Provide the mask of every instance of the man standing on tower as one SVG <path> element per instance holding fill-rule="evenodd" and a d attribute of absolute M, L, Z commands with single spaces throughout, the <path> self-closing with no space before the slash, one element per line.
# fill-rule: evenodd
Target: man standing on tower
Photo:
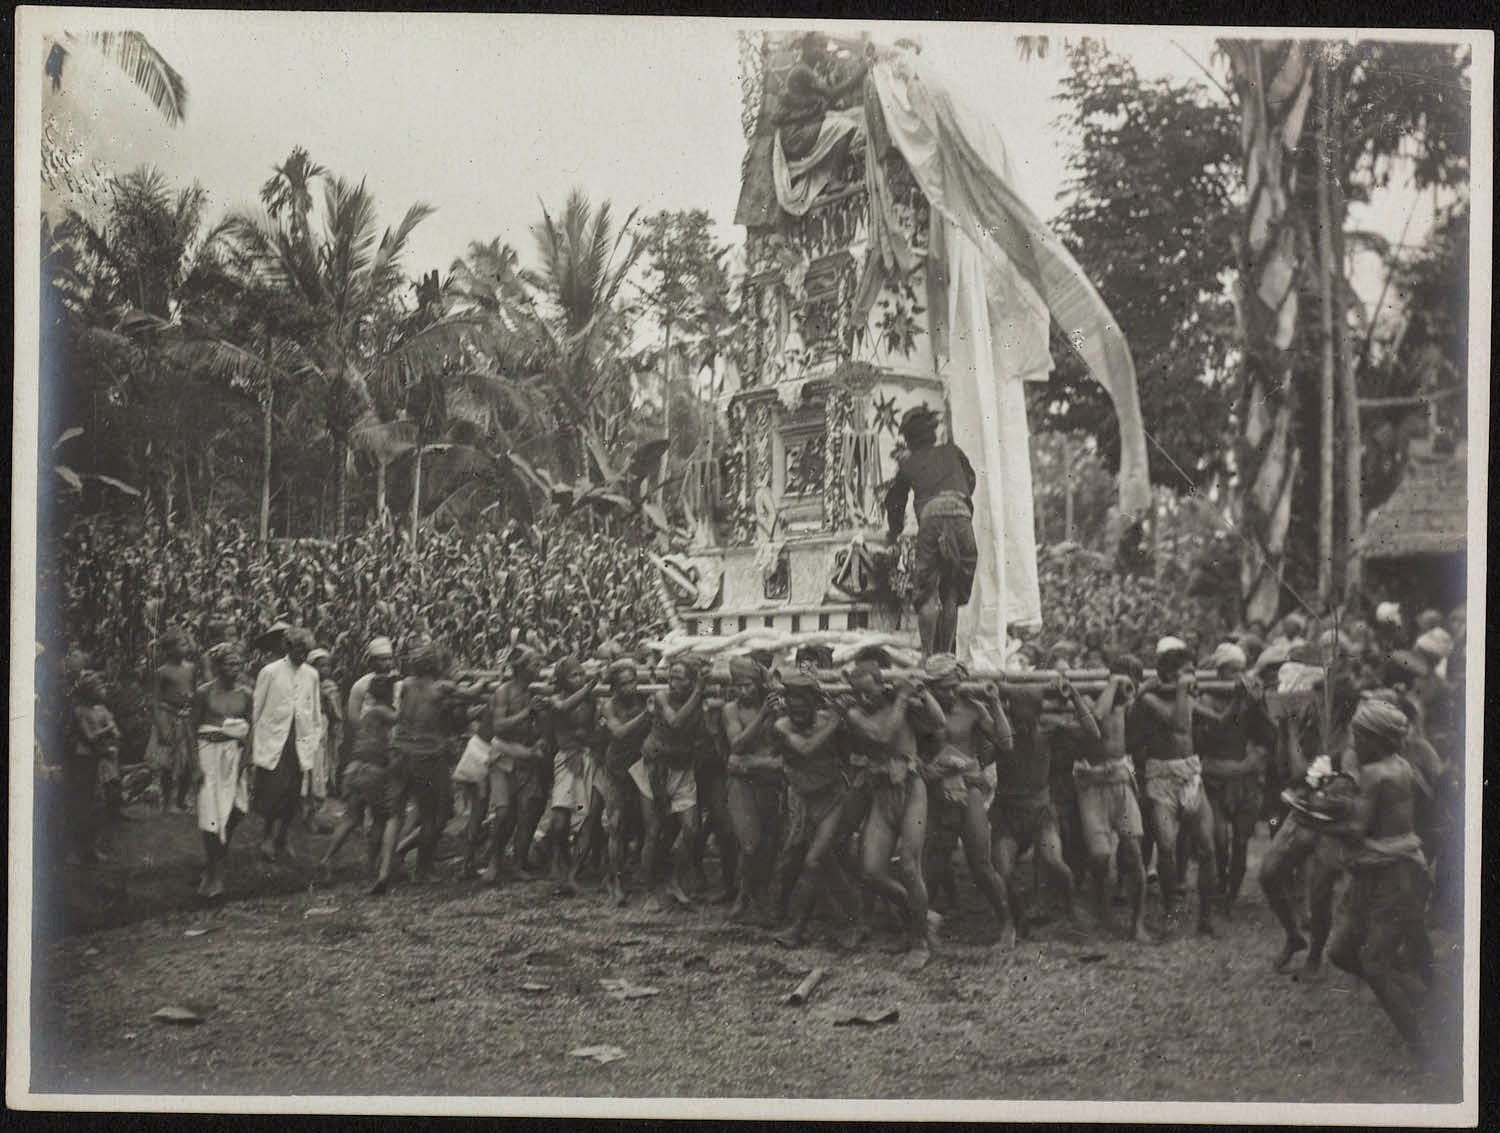
<path fill-rule="evenodd" d="M 976 475 L 966 454 L 953 443 L 936 444 L 938 413 L 922 405 L 906 410 L 899 428 L 908 451 L 888 489 L 885 501 L 890 541 L 894 543 L 904 528 L 908 495 L 913 496 L 918 525 L 914 573 L 914 601 L 924 657 L 937 653 L 955 653 L 958 608 L 970 601 L 978 556 L 972 521 Z"/>

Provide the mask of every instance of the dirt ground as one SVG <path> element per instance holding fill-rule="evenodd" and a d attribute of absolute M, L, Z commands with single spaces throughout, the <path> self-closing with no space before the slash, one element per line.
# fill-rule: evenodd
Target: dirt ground
<path fill-rule="evenodd" d="M 1336 970 L 1315 984 L 1268 971 L 1280 937 L 1252 882 L 1237 913 L 1211 941 L 1182 932 L 1154 945 L 1137 945 L 1100 933 L 1078 936 L 1049 923 L 1011 954 L 993 951 L 994 924 L 960 868 L 961 907 L 944 924 L 944 947 L 925 972 L 910 973 L 880 947 L 894 939 L 889 926 L 853 956 L 819 946 L 786 952 L 763 930 L 728 924 L 721 908 L 706 905 L 662 915 L 609 907 L 598 894 L 562 900 L 542 881 L 493 888 L 456 880 L 402 887 L 383 899 L 365 897 L 359 849 L 350 845 L 332 882 L 317 882 L 306 866 L 267 866 L 254 859 L 255 819 L 232 854 L 228 898 L 212 905 L 194 896 L 200 841 L 191 815 L 135 815 L 117 831 L 109 864 L 39 875 L 39 892 L 58 899 L 39 909 L 33 981 L 33 1090 L 72 1093 L 656 1096 L 1401 1102 L 1458 1101 L 1462 961 L 1456 936 L 1438 934 L 1439 977 L 1424 1009 L 1432 1033 L 1447 1036 L 1451 1071 L 1417 1073 L 1369 991 Z M 806 1007 L 781 1001 L 813 966 L 828 974 Z M 198 1026 L 153 1022 L 152 1013 L 166 1005 L 189 1006 L 205 1019 Z M 657 996 L 617 1000 L 599 982 L 621 978 L 659 990 Z M 567 1053 L 596 1043 L 621 1047 L 626 1057 L 603 1065 Z M 840 1018 L 893 1008 L 897 1021 L 874 1026 L 835 1026 Z M 298 832 L 292 847 L 307 862 L 321 852 L 324 837 Z"/>

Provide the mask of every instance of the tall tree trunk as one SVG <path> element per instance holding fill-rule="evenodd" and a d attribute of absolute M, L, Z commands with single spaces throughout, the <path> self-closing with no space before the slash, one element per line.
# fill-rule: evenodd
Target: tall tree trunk
<path fill-rule="evenodd" d="M 186 515 L 186 521 L 190 530 L 196 526 L 196 514 L 192 490 L 190 460 L 188 456 L 184 455 L 182 469 Z"/>
<path fill-rule="evenodd" d="M 1243 344 L 1243 377 L 1237 406 L 1240 434 L 1235 446 L 1237 519 L 1247 544 L 1241 554 L 1241 596 L 1246 620 L 1272 621 L 1278 611 L 1293 486 L 1301 458 L 1292 431 L 1292 346 L 1295 333 L 1300 252 L 1292 200 L 1295 183 L 1295 157 L 1312 91 L 1312 69 L 1302 42 L 1227 40 L 1220 43 L 1230 62 L 1241 113 L 1241 144 L 1247 196 L 1239 237 L 1238 313 Z"/>
<path fill-rule="evenodd" d="M 172 529 L 172 517 L 175 505 L 175 493 L 176 465 L 169 454 L 164 462 L 162 529 L 163 538 L 169 537 Z"/>
<path fill-rule="evenodd" d="M 376 501 L 376 523 L 383 527 L 387 516 L 386 492 L 387 474 L 387 466 L 386 462 L 377 458 Z"/>
<path fill-rule="evenodd" d="M 350 453 L 347 438 L 342 436 L 336 438 L 335 449 L 338 462 L 337 493 L 335 520 L 335 537 L 341 540 L 344 536 L 346 528 L 348 472 Z"/>
<path fill-rule="evenodd" d="M 414 465 L 411 513 L 411 547 L 413 559 L 417 559 L 421 492 L 421 474 L 424 439 L 419 433 L 414 453 Z"/>
<path fill-rule="evenodd" d="M 1064 443 L 1066 473 L 1064 479 L 1064 542 L 1072 542 L 1074 537 L 1074 464 L 1071 438 L 1065 436 Z"/>
<path fill-rule="evenodd" d="M 663 356 L 663 400 L 664 428 L 666 443 L 659 465 L 656 504 L 665 511 L 666 505 L 665 488 L 671 457 L 671 417 L 672 395 L 671 368 L 671 334 L 672 326 L 670 320 L 665 325 L 665 342 Z"/>
<path fill-rule="evenodd" d="M 271 342 L 268 335 L 265 342 L 265 360 L 267 367 L 263 429 L 262 471 L 259 538 L 263 547 L 269 543 L 271 492 L 271 470 L 273 435 L 273 409 L 274 385 L 269 370 L 271 358 Z"/>
<path fill-rule="evenodd" d="M 1319 414 L 1318 593 L 1320 603 L 1328 605 L 1333 595 L 1333 581 L 1335 363 L 1332 283 L 1334 276 L 1333 263 L 1332 218 L 1329 199 L 1330 158 L 1329 143 L 1330 115 L 1327 59 L 1319 59 L 1316 65 L 1319 113 L 1315 134 L 1317 175 L 1315 184 L 1318 227 L 1318 266 L 1320 334 L 1321 341 Z"/>
<path fill-rule="evenodd" d="M 1341 108 L 1333 120 L 1330 141 L 1333 176 L 1330 187 L 1334 221 L 1335 261 L 1339 288 L 1335 312 L 1336 344 L 1339 362 L 1341 425 L 1344 466 L 1343 471 L 1345 506 L 1344 564 L 1345 594 L 1355 594 L 1362 588 L 1362 562 L 1360 551 L 1363 523 L 1362 442 L 1359 412 L 1356 350 L 1351 338 L 1348 314 L 1349 288 L 1344 257 L 1344 227 L 1347 215 L 1347 206 L 1340 175 L 1343 168 L 1343 116 Z M 1332 106 L 1343 108 L 1343 83 L 1336 73 L 1333 77 Z"/>

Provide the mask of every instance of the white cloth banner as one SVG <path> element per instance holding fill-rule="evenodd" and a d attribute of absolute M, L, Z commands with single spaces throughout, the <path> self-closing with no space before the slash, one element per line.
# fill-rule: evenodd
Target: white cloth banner
<path fill-rule="evenodd" d="M 1014 180 L 999 130 L 950 96 L 916 54 L 899 51 L 877 60 L 871 71 L 888 131 L 931 206 L 934 225 L 941 219 L 948 248 L 950 339 L 947 373 L 953 440 L 968 453 L 980 474 L 974 500 L 979 561 L 973 598 L 959 617 L 959 640 L 974 665 L 1003 667 L 1009 623 L 1040 621 L 1027 427 L 1022 382 L 1045 378 L 1053 366 L 1047 340 L 1054 317 L 1114 404 L 1122 436 L 1121 511 L 1140 515 L 1148 499 L 1145 446 L 1133 362 L 1110 313 L 1072 256 L 1011 188 Z"/>
<path fill-rule="evenodd" d="M 972 601 L 959 612 L 958 636 L 964 660 L 976 668 L 997 670 L 1005 667 L 1008 623 L 1038 621 L 1040 614 L 1027 424 L 1022 379 L 1026 369 L 1049 364 L 1044 323 L 1039 339 L 1008 307 L 1008 285 L 972 242 L 956 233 L 949 239 L 950 317 L 949 401 L 952 438 L 980 470 L 973 500 L 978 561 Z"/>

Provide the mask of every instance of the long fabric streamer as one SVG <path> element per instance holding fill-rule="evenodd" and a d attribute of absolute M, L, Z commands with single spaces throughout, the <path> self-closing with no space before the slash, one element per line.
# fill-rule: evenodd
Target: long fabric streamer
<path fill-rule="evenodd" d="M 1128 516 L 1143 516 L 1149 505 L 1145 442 L 1132 359 L 1117 324 L 1083 271 L 1059 241 L 1014 192 L 1003 141 L 994 127 L 961 109 L 913 53 L 901 52 L 878 59 L 871 70 L 887 129 L 946 231 L 950 288 L 949 396 L 954 438 L 986 470 L 975 496 L 975 531 L 980 555 L 973 599 L 961 615 L 959 637 L 972 664 L 996 667 L 1003 663 L 1007 623 L 1040 620 L 1027 427 L 1022 382 L 1045 377 L 1051 368 L 1047 329 L 1053 317 L 1114 404 L 1121 434 L 1120 508 Z"/>

